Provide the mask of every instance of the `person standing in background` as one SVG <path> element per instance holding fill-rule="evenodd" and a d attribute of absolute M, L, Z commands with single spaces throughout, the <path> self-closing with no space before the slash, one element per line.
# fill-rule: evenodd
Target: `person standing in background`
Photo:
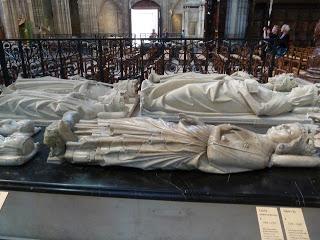
<path fill-rule="evenodd" d="M 290 42 L 289 33 L 290 29 L 289 25 L 285 24 L 281 27 L 281 34 L 279 39 L 278 50 L 277 48 L 277 53 L 276 55 L 280 57 L 285 55 L 287 53 L 289 46 L 289 40 Z"/>
<path fill-rule="evenodd" d="M 181 33 L 181 38 L 185 38 L 185 33 L 184 28 Z"/>
<path fill-rule="evenodd" d="M 152 29 L 152 34 L 151 32 L 150 38 L 157 38 L 158 36 L 156 32 L 155 33 L 155 29 Z"/>
<path fill-rule="evenodd" d="M 267 46 L 265 50 L 267 52 L 269 52 L 275 50 L 277 46 L 279 39 L 279 27 L 278 25 L 274 25 L 271 31 L 269 27 L 264 27 L 263 30 L 263 37 L 265 41 L 266 43 L 267 41 Z"/>

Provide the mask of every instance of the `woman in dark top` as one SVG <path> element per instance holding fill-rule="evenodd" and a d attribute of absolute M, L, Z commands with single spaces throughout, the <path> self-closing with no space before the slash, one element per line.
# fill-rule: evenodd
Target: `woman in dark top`
<path fill-rule="evenodd" d="M 278 25 L 274 25 L 271 31 L 269 27 L 264 27 L 264 32 L 263 36 L 265 44 L 265 52 L 271 52 L 276 49 L 278 43 L 279 37 L 279 27 Z"/>
<path fill-rule="evenodd" d="M 281 35 L 279 39 L 278 49 L 277 52 L 277 56 L 282 57 L 280 56 L 284 56 L 287 52 L 289 47 L 289 33 L 290 29 L 289 25 L 285 24 L 284 24 L 281 29 Z"/>
<path fill-rule="evenodd" d="M 271 32 L 269 36 L 269 42 L 272 47 L 276 46 L 277 43 L 279 39 L 279 27 L 278 25 L 274 25 Z"/>

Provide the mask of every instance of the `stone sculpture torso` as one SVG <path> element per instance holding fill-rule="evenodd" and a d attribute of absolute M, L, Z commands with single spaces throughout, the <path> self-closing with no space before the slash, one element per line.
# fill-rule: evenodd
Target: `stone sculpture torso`
<path fill-rule="evenodd" d="M 290 93 L 285 93 L 273 91 L 251 79 L 244 79 L 244 81 L 240 81 L 224 75 L 216 75 L 213 80 L 203 82 L 196 80 L 172 79 L 166 82 L 153 84 L 147 83 L 142 86 L 142 92 L 141 107 L 149 112 L 170 113 L 184 113 L 199 116 L 213 116 L 218 114 L 222 114 L 226 115 L 231 114 L 245 114 L 266 115 L 273 116 L 292 111 L 296 106 L 313 106 L 318 100 L 318 91 L 316 87 L 311 85 L 294 88 Z"/>
<path fill-rule="evenodd" d="M 81 118 L 86 119 L 93 119 L 97 117 L 99 113 L 108 113 L 110 116 L 113 113 L 122 113 L 123 116 L 129 112 L 129 108 L 127 104 L 131 104 L 129 99 L 135 97 L 137 86 L 135 85 L 138 81 L 132 80 L 129 84 L 127 79 L 125 83 L 115 84 L 114 88 L 109 85 L 88 80 L 73 80 L 53 79 L 49 78 L 39 79 L 34 80 L 32 79 L 21 80 L 7 88 L 5 88 L 0 96 L 0 110 L 1 118 L 25 119 L 42 120 L 56 120 L 61 119 L 64 113 L 70 111 L 75 111 L 79 113 Z"/>
<path fill-rule="evenodd" d="M 103 166 L 122 166 L 146 169 L 176 169 L 187 170 L 196 169 L 211 173 L 232 173 L 262 169 L 273 165 L 280 166 L 294 166 L 298 164 L 309 166 L 320 166 L 320 159 L 316 152 L 320 145 L 315 141 L 315 129 L 311 130 L 307 127 L 300 124 L 294 124 L 282 125 L 274 129 L 270 129 L 267 134 L 258 134 L 236 126 L 225 124 L 214 126 L 197 122 L 184 117 L 178 124 L 148 118 L 140 117 L 141 118 L 82 121 L 75 125 L 63 120 L 49 126 L 46 131 L 44 141 L 51 149 L 49 161 L 58 162 L 65 160 L 74 163 L 96 164 Z M 312 131 L 311 141 L 306 141 Z M 304 157 L 301 161 L 298 157 Z"/>

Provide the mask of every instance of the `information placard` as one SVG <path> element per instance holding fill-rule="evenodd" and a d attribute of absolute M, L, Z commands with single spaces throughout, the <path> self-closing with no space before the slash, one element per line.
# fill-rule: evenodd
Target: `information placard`
<path fill-rule="evenodd" d="M 273 207 L 256 207 L 257 214 L 260 231 L 261 239 L 264 240 L 284 240 L 284 238 L 281 226 L 279 215 L 277 208 Z"/>
<path fill-rule="evenodd" d="M 280 208 L 281 213 L 287 240 L 310 240 L 308 232 L 303 214 L 302 209 L 298 208 Z"/>
<path fill-rule="evenodd" d="M 1 192 L 0 190 L 0 210 L 1 210 L 4 203 L 7 197 L 8 193 L 9 192 Z"/>

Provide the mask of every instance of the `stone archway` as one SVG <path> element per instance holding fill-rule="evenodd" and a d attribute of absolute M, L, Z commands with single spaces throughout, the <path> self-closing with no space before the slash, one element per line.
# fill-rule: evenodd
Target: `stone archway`
<path fill-rule="evenodd" d="M 131 8 L 134 9 L 160 9 L 160 4 L 156 3 L 155 1 L 147 0 L 139 0 L 141 1 L 136 1 L 135 4 L 133 4 Z"/>
<path fill-rule="evenodd" d="M 132 9 L 160 9 L 161 3 L 161 1 L 157 0 L 132 0 L 130 3 L 131 10 Z"/>
<path fill-rule="evenodd" d="M 109 0 L 105 0 L 101 5 L 99 9 L 98 18 L 98 32 L 103 34 L 104 33 L 122 33 L 123 31 L 123 21 L 122 16 L 121 9 L 116 2 L 117 1 Z"/>

